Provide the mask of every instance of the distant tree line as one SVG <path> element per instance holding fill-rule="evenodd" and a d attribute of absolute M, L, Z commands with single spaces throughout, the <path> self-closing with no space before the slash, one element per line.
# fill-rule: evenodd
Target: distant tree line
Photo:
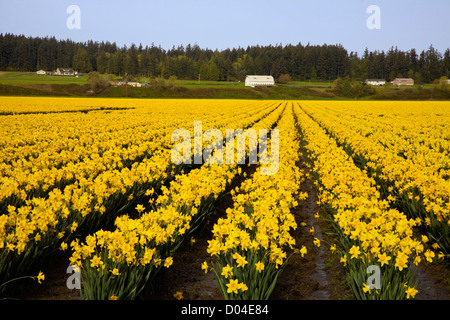
<path fill-rule="evenodd" d="M 58 40 L 53 37 L 29 37 L 6 33 L 0 35 L 0 70 L 21 71 L 54 70 L 59 67 L 71 67 L 82 73 L 97 72 L 101 74 L 111 74 L 119 76 L 136 76 L 168 78 L 175 75 L 178 79 L 194 79 L 228 81 L 243 80 L 247 74 L 269 74 L 278 79 L 281 75 L 283 80 L 288 76 L 293 80 L 313 80 L 332 81 L 338 78 L 350 77 L 355 80 L 363 80 L 369 78 L 380 78 L 390 81 L 397 77 L 409 77 L 414 79 L 416 83 L 431 82 L 443 76 L 450 77 L 450 48 L 443 54 L 431 46 L 419 53 L 414 49 L 403 51 L 393 47 L 386 52 L 365 50 L 362 56 L 354 52 L 349 52 L 341 45 L 313 45 L 307 44 L 287 45 L 251 46 L 220 50 L 203 49 L 196 45 L 180 46 L 167 50 L 153 44 L 149 46 L 135 45 L 119 47 L 116 43 L 87 41 L 82 43 L 69 40 Z"/>

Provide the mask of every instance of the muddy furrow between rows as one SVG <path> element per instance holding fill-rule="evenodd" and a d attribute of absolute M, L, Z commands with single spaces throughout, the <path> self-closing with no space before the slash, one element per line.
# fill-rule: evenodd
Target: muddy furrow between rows
<path fill-rule="evenodd" d="M 275 300 L 339 300 L 352 298 L 351 293 L 345 283 L 345 272 L 342 266 L 336 258 L 332 256 L 326 241 L 330 238 L 329 233 L 331 226 L 326 222 L 315 217 L 319 210 L 317 203 L 317 198 L 314 186 L 308 175 L 309 171 L 303 147 L 304 142 L 302 139 L 299 146 L 301 155 L 298 165 L 306 175 L 306 180 L 302 183 L 300 191 L 309 194 L 306 199 L 299 201 L 299 206 L 293 210 L 298 228 L 292 232 L 296 240 L 296 246 L 306 245 L 308 252 L 303 258 L 297 254 L 292 256 L 280 277 L 271 298 Z M 313 244 L 314 238 L 322 240 L 319 248 Z M 314 230 L 313 234 L 310 229 Z"/>

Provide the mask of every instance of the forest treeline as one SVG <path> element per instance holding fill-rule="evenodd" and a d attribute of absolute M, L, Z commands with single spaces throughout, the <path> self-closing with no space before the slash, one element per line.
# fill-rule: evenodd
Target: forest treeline
<path fill-rule="evenodd" d="M 180 45 L 167 50 L 153 44 L 144 46 L 140 44 L 120 47 L 116 43 L 91 41 L 83 42 L 75 42 L 71 40 L 58 40 L 54 37 L 28 37 L 6 33 L 0 35 L 0 71 L 34 71 L 41 70 L 52 71 L 59 67 L 70 67 L 82 73 L 88 73 L 92 71 L 120 76 L 168 77 L 175 76 L 179 79 L 223 80 L 229 81 L 243 80 L 247 74 L 270 74 L 277 79 L 282 75 L 288 74 L 292 80 L 316 80 L 331 81 L 338 78 L 349 77 L 355 80 L 363 80 L 369 78 L 385 79 L 390 81 L 397 77 L 412 77 L 416 83 L 429 83 L 443 76 L 450 77 L 450 48 L 441 53 L 431 45 L 428 49 L 418 52 L 414 49 L 403 51 L 393 47 L 387 51 L 369 51 L 367 48 L 361 56 L 354 52 L 349 52 L 341 45 L 310 45 L 296 44 L 240 47 L 222 50 L 213 50 L 189 44 L 185 46 Z"/>

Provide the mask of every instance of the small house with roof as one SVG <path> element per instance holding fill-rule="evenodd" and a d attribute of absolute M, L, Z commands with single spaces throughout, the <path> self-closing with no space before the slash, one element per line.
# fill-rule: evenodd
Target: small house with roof
<path fill-rule="evenodd" d="M 57 68 L 55 72 L 54 71 L 54 75 L 59 76 L 77 76 L 78 74 L 79 73 L 72 68 Z"/>

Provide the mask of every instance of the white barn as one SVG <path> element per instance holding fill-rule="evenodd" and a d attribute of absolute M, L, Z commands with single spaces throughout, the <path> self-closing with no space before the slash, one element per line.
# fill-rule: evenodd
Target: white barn
<path fill-rule="evenodd" d="M 273 77 L 274 76 L 260 75 L 248 75 L 245 80 L 245 86 L 255 87 L 258 86 L 273 86 L 275 85 L 275 81 Z"/>

